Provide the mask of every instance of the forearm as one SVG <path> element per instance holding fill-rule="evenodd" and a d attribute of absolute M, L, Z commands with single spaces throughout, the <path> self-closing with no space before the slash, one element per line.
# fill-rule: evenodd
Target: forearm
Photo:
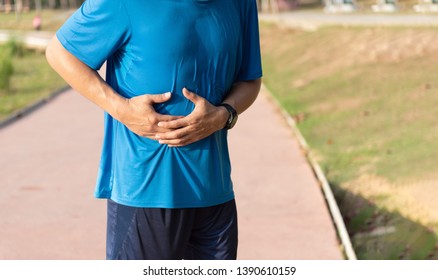
<path fill-rule="evenodd" d="M 223 103 L 226 103 L 232 106 L 236 110 L 238 114 L 242 113 L 251 106 L 256 99 L 260 90 L 261 84 L 261 79 L 249 81 L 245 81 L 239 82 L 234 84 L 226 98 L 223 101 Z"/>
<path fill-rule="evenodd" d="M 100 76 L 95 70 L 89 67 L 65 49 L 55 35 L 46 49 L 46 56 L 48 61 L 51 66 L 72 88 L 107 112 L 115 118 L 120 120 L 121 114 L 122 106 L 127 100 L 121 96 L 112 89 Z"/>

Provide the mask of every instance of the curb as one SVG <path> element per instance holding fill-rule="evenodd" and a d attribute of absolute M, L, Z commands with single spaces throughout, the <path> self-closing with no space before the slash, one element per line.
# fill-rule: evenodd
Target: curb
<path fill-rule="evenodd" d="M 311 166 L 313 171 L 321 186 L 323 192 L 332 218 L 342 245 L 342 248 L 348 260 L 357 260 L 357 258 L 344 222 L 338 206 L 328 181 L 320 166 L 312 156 L 307 142 L 299 130 L 295 121 L 286 111 L 278 100 L 264 84 L 261 85 L 263 89 L 279 110 L 287 122 L 293 133 L 298 140 L 299 144 L 305 155 L 307 160 Z"/>
<path fill-rule="evenodd" d="M 14 113 L 13 113 L 5 119 L 1 120 L 0 123 L 0 129 L 1 129 L 30 114 L 55 98 L 59 95 L 65 92 L 71 88 L 69 86 L 65 86 L 61 88 L 52 92 L 49 96 L 39 100 L 32 104 Z"/>

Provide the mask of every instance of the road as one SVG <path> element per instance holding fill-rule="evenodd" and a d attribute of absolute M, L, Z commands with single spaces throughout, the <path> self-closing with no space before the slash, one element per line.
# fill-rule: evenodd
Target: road
<path fill-rule="evenodd" d="M 288 27 L 302 28 L 308 30 L 315 30 L 322 26 L 336 25 L 357 26 L 438 26 L 438 15 L 428 14 L 395 14 L 359 13 L 325 13 L 322 11 L 300 11 L 284 12 L 276 14 L 260 14 L 260 20 L 271 22 L 276 22 Z"/>

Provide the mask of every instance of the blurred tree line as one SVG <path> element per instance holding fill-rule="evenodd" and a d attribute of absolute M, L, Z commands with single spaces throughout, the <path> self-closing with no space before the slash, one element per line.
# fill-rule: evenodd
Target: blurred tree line
<path fill-rule="evenodd" d="M 49 9 L 67 9 L 76 8 L 80 6 L 85 0 L 0 0 L 0 12 L 5 12 L 7 13 L 12 11 L 17 12 L 33 10 L 39 10 L 48 8 Z"/>

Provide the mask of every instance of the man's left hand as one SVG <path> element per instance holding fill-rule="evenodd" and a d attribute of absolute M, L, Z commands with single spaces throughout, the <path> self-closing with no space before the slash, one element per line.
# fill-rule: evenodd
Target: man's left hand
<path fill-rule="evenodd" d="M 176 147 L 185 146 L 200 140 L 223 128 L 224 127 L 229 115 L 228 111 L 224 107 L 220 106 L 216 107 L 210 103 L 204 98 L 184 88 L 183 91 L 183 95 L 189 100 L 194 103 L 195 107 L 192 113 L 183 118 L 170 121 L 163 121 L 158 123 L 158 126 L 163 128 L 174 129 L 173 131 L 162 133 L 158 133 L 154 136 L 159 142 L 161 144 L 166 144 L 170 147 Z"/>

